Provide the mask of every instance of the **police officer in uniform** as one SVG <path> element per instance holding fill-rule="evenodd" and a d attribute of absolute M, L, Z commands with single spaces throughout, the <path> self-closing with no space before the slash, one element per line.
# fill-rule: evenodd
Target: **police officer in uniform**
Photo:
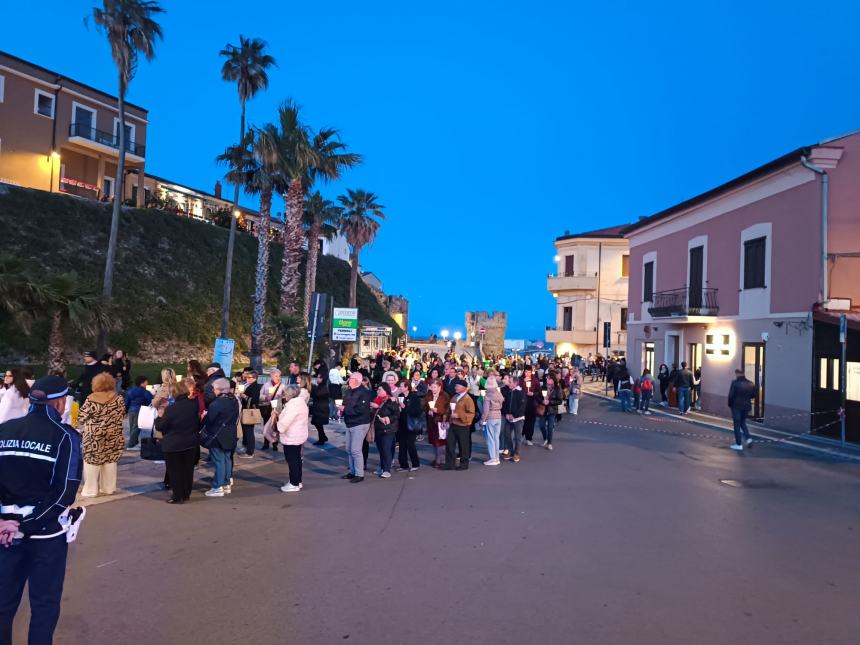
<path fill-rule="evenodd" d="M 64 379 L 58 376 L 48 376 L 35 381 L 29 396 L 31 405 L 27 416 L 0 424 L 0 556 L 0 645 L 11 645 L 13 619 L 20 603 L 25 583 L 29 583 L 31 618 L 29 629 L 29 645 L 51 644 L 59 617 L 68 545 L 74 538 L 83 515 L 83 509 L 71 509 L 82 477 L 81 439 L 76 430 L 61 422 L 68 388 Z M 8 540 L 8 526 L 18 524 L 13 539 Z"/>

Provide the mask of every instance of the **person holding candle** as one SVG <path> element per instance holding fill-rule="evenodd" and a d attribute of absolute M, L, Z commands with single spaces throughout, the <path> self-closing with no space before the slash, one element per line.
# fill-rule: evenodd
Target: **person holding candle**
<path fill-rule="evenodd" d="M 475 417 L 476 412 L 475 403 L 468 393 L 468 384 L 464 379 L 456 378 L 452 383 L 455 393 L 451 400 L 451 419 L 446 442 L 446 459 L 445 470 L 454 470 L 455 456 L 455 447 L 459 449 L 459 463 L 455 470 L 467 470 L 469 466 L 470 456 L 470 427 Z"/>
<path fill-rule="evenodd" d="M 382 478 L 390 478 L 395 436 L 397 430 L 401 410 L 399 402 L 392 395 L 392 390 L 387 382 L 381 382 L 377 389 L 377 396 L 369 405 L 375 412 L 373 421 L 376 446 L 380 456 L 380 466 L 375 473 Z"/>
<path fill-rule="evenodd" d="M 349 389 L 346 393 L 339 411 L 343 416 L 344 423 L 346 427 L 346 450 L 348 457 L 348 471 L 342 478 L 348 480 L 352 483 L 359 483 L 364 481 L 365 460 L 362 450 L 369 429 L 373 414 L 370 405 L 373 398 L 373 391 L 364 385 L 365 378 L 361 372 L 351 372 L 347 384 Z"/>
<path fill-rule="evenodd" d="M 534 373 L 533 368 L 531 364 L 526 364 L 521 379 L 521 384 L 526 396 L 526 407 L 523 428 L 524 443 L 529 446 L 533 445 L 533 439 L 535 424 L 538 415 L 537 411 L 538 403 L 541 393 L 541 387 L 539 379 Z"/>
<path fill-rule="evenodd" d="M 544 438 L 543 446 L 548 450 L 553 451 L 552 440 L 555 423 L 559 405 L 563 402 L 564 398 L 558 376 L 556 372 L 549 372 L 546 377 L 546 390 L 542 391 L 544 412 L 540 419 L 540 427 L 541 433 Z"/>
<path fill-rule="evenodd" d="M 285 385 L 282 383 L 282 374 L 280 370 L 276 368 L 271 370 L 269 384 L 261 389 L 259 407 L 265 425 L 269 420 L 275 407 L 279 404 L 282 398 Z M 269 450 L 270 444 L 267 438 L 263 440 L 262 450 Z M 273 450 L 277 451 L 277 442 L 271 445 Z"/>
<path fill-rule="evenodd" d="M 497 379 L 491 375 L 485 382 L 486 387 L 485 394 L 482 399 L 482 422 L 489 455 L 489 459 L 483 464 L 491 466 L 500 464 L 499 444 L 502 418 L 502 407 L 504 403 L 504 399 L 499 389 Z"/>
<path fill-rule="evenodd" d="M 427 421 L 428 441 L 434 447 L 436 452 L 431 467 L 438 469 L 443 467 L 443 461 L 445 457 L 446 445 L 446 437 L 440 436 L 440 424 L 447 424 L 449 419 L 450 411 L 449 407 L 450 399 L 443 388 L 442 382 L 438 379 L 433 379 L 428 382 L 428 393 L 425 400 L 427 409 Z"/>
<path fill-rule="evenodd" d="M 283 492 L 298 492 L 303 488 L 302 477 L 302 459 L 301 452 L 302 446 L 308 438 L 308 401 L 310 396 L 307 390 L 296 385 L 288 385 L 285 389 L 283 395 L 283 409 L 277 415 L 277 426 L 279 434 L 279 441 L 282 445 L 285 458 L 289 472 L 289 481 L 279 489 Z"/>
<path fill-rule="evenodd" d="M 258 409 L 260 404 L 260 397 L 262 386 L 258 381 L 258 375 L 256 371 L 252 370 L 243 371 L 242 376 L 244 382 L 237 385 L 237 391 L 243 409 Z M 242 424 L 242 435 L 243 445 L 245 450 L 244 454 L 239 454 L 240 458 L 248 459 L 253 458 L 255 450 L 256 439 L 255 434 L 255 425 L 251 424 Z"/>

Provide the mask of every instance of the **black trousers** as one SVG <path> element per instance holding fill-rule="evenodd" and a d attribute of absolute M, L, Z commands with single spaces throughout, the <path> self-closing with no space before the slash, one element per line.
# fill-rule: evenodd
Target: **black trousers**
<path fill-rule="evenodd" d="M 301 445 L 283 445 L 283 450 L 285 458 L 289 471 L 289 483 L 297 487 L 302 481 L 302 472 Z"/>
<path fill-rule="evenodd" d="M 416 444 L 417 434 L 407 431 L 398 433 L 399 443 L 399 464 L 402 469 L 408 468 L 410 460 L 413 467 L 419 467 L 419 459 Z"/>
<path fill-rule="evenodd" d="M 25 583 L 29 583 L 29 597 L 31 610 L 29 645 L 50 645 L 53 640 L 53 634 L 60 615 L 60 606 L 65 574 L 68 545 L 64 534 L 53 538 L 39 540 L 29 539 L 8 548 L 0 547 L 0 645 L 13 645 L 12 632 L 13 620 L 21 600 Z"/>
<path fill-rule="evenodd" d="M 468 468 L 470 456 L 470 431 L 468 426 L 460 426 L 452 424 L 449 427 L 446 440 L 446 469 L 454 468 L 456 454 L 454 449 L 459 447 L 460 461 L 460 467 L 464 469 Z"/>
<path fill-rule="evenodd" d="M 536 418 L 537 418 L 536 404 L 533 397 L 527 397 L 525 415 L 523 427 L 523 435 L 525 439 L 531 441 L 534 435 Z"/>
<path fill-rule="evenodd" d="M 367 470 L 367 464 L 369 452 L 369 443 L 365 437 L 362 446 L 362 452 L 364 464 L 364 469 Z"/>
<path fill-rule="evenodd" d="M 246 452 L 249 456 L 254 454 L 255 446 L 255 426 L 243 424 L 242 426 L 243 442 Z"/>
<path fill-rule="evenodd" d="M 197 448 L 191 448 L 183 451 L 164 453 L 166 465 L 167 476 L 172 494 L 172 498 L 177 501 L 188 500 L 192 491 L 194 469 L 197 459 Z"/>
<path fill-rule="evenodd" d="M 327 442 L 328 440 L 324 427 L 325 423 L 313 423 L 314 428 L 317 430 L 318 436 L 318 440 L 321 442 Z"/>

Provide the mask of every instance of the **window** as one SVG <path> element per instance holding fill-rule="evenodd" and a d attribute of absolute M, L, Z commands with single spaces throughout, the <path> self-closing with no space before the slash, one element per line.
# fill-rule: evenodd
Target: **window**
<path fill-rule="evenodd" d="M 575 257 L 573 255 L 569 255 L 564 258 L 565 262 L 564 275 L 566 276 L 570 276 L 574 275 L 574 261 Z"/>
<path fill-rule="evenodd" d="M 654 261 L 645 262 L 643 269 L 643 302 L 653 302 L 653 294 L 654 286 L 653 282 L 654 276 Z"/>
<path fill-rule="evenodd" d="M 72 125 L 72 129 L 73 135 L 88 138 L 93 138 L 95 134 L 91 132 L 95 128 L 96 118 L 96 111 L 79 104 L 73 102 Z"/>
<path fill-rule="evenodd" d="M 53 95 L 37 89 L 35 90 L 34 103 L 34 113 L 50 118 L 54 118 L 54 106 L 55 98 Z"/>
<path fill-rule="evenodd" d="M 839 390 L 840 380 L 840 359 L 834 358 L 831 363 L 832 370 L 831 375 L 832 375 L 830 385 L 831 383 L 831 389 L 835 390 Z"/>
<path fill-rule="evenodd" d="M 622 255 L 621 270 L 621 277 L 629 277 L 629 254 L 624 254 L 626 255 Z"/>
<path fill-rule="evenodd" d="M 105 177 L 104 180 L 103 192 L 104 196 L 109 197 L 109 198 L 113 196 L 113 189 L 114 179 L 109 177 Z"/>
<path fill-rule="evenodd" d="M 820 358 L 819 371 L 819 380 L 818 385 L 819 389 L 827 389 L 828 369 L 828 358 Z"/>
<path fill-rule="evenodd" d="M 621 308 L 620 329 L 623 330 L 627 330 L 628 308 Z"/>
<path fill-rule="evenodd" d="M 744 289 L 765 288 L 765 277 L 766 237 L 755 238 L 744 242 L 744 279 L 743 281 Z"/>
<path fill-rule="evenodd" d="M 1 75 L 0 76 L 0 103 L 4 102 L 5 92 L 5 77 Z"/>
<path fill-rule="evenodd" d="M 125 142 L 127 151 L 133 151 L 133 145 L 135 141 L 135 126 L 127 123 L 125 125 Z M 117 146 L 119 145 L 119 119 L 115 117 L 114 120 L 114 139 Z"/>
<path fill-rule="evenodd" d="M 572 307 L 567 306 L 563 308 L 563 331 L 572 331 Z"/>

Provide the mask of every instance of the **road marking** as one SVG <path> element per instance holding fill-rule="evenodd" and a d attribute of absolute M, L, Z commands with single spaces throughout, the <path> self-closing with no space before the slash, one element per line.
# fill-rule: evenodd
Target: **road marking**
<path fill-rule="evenodd" d="M 98 564 L 96 568 L 101 568 L 118 562 L 118 560 L 112 560 L 99 565 Z"/>

